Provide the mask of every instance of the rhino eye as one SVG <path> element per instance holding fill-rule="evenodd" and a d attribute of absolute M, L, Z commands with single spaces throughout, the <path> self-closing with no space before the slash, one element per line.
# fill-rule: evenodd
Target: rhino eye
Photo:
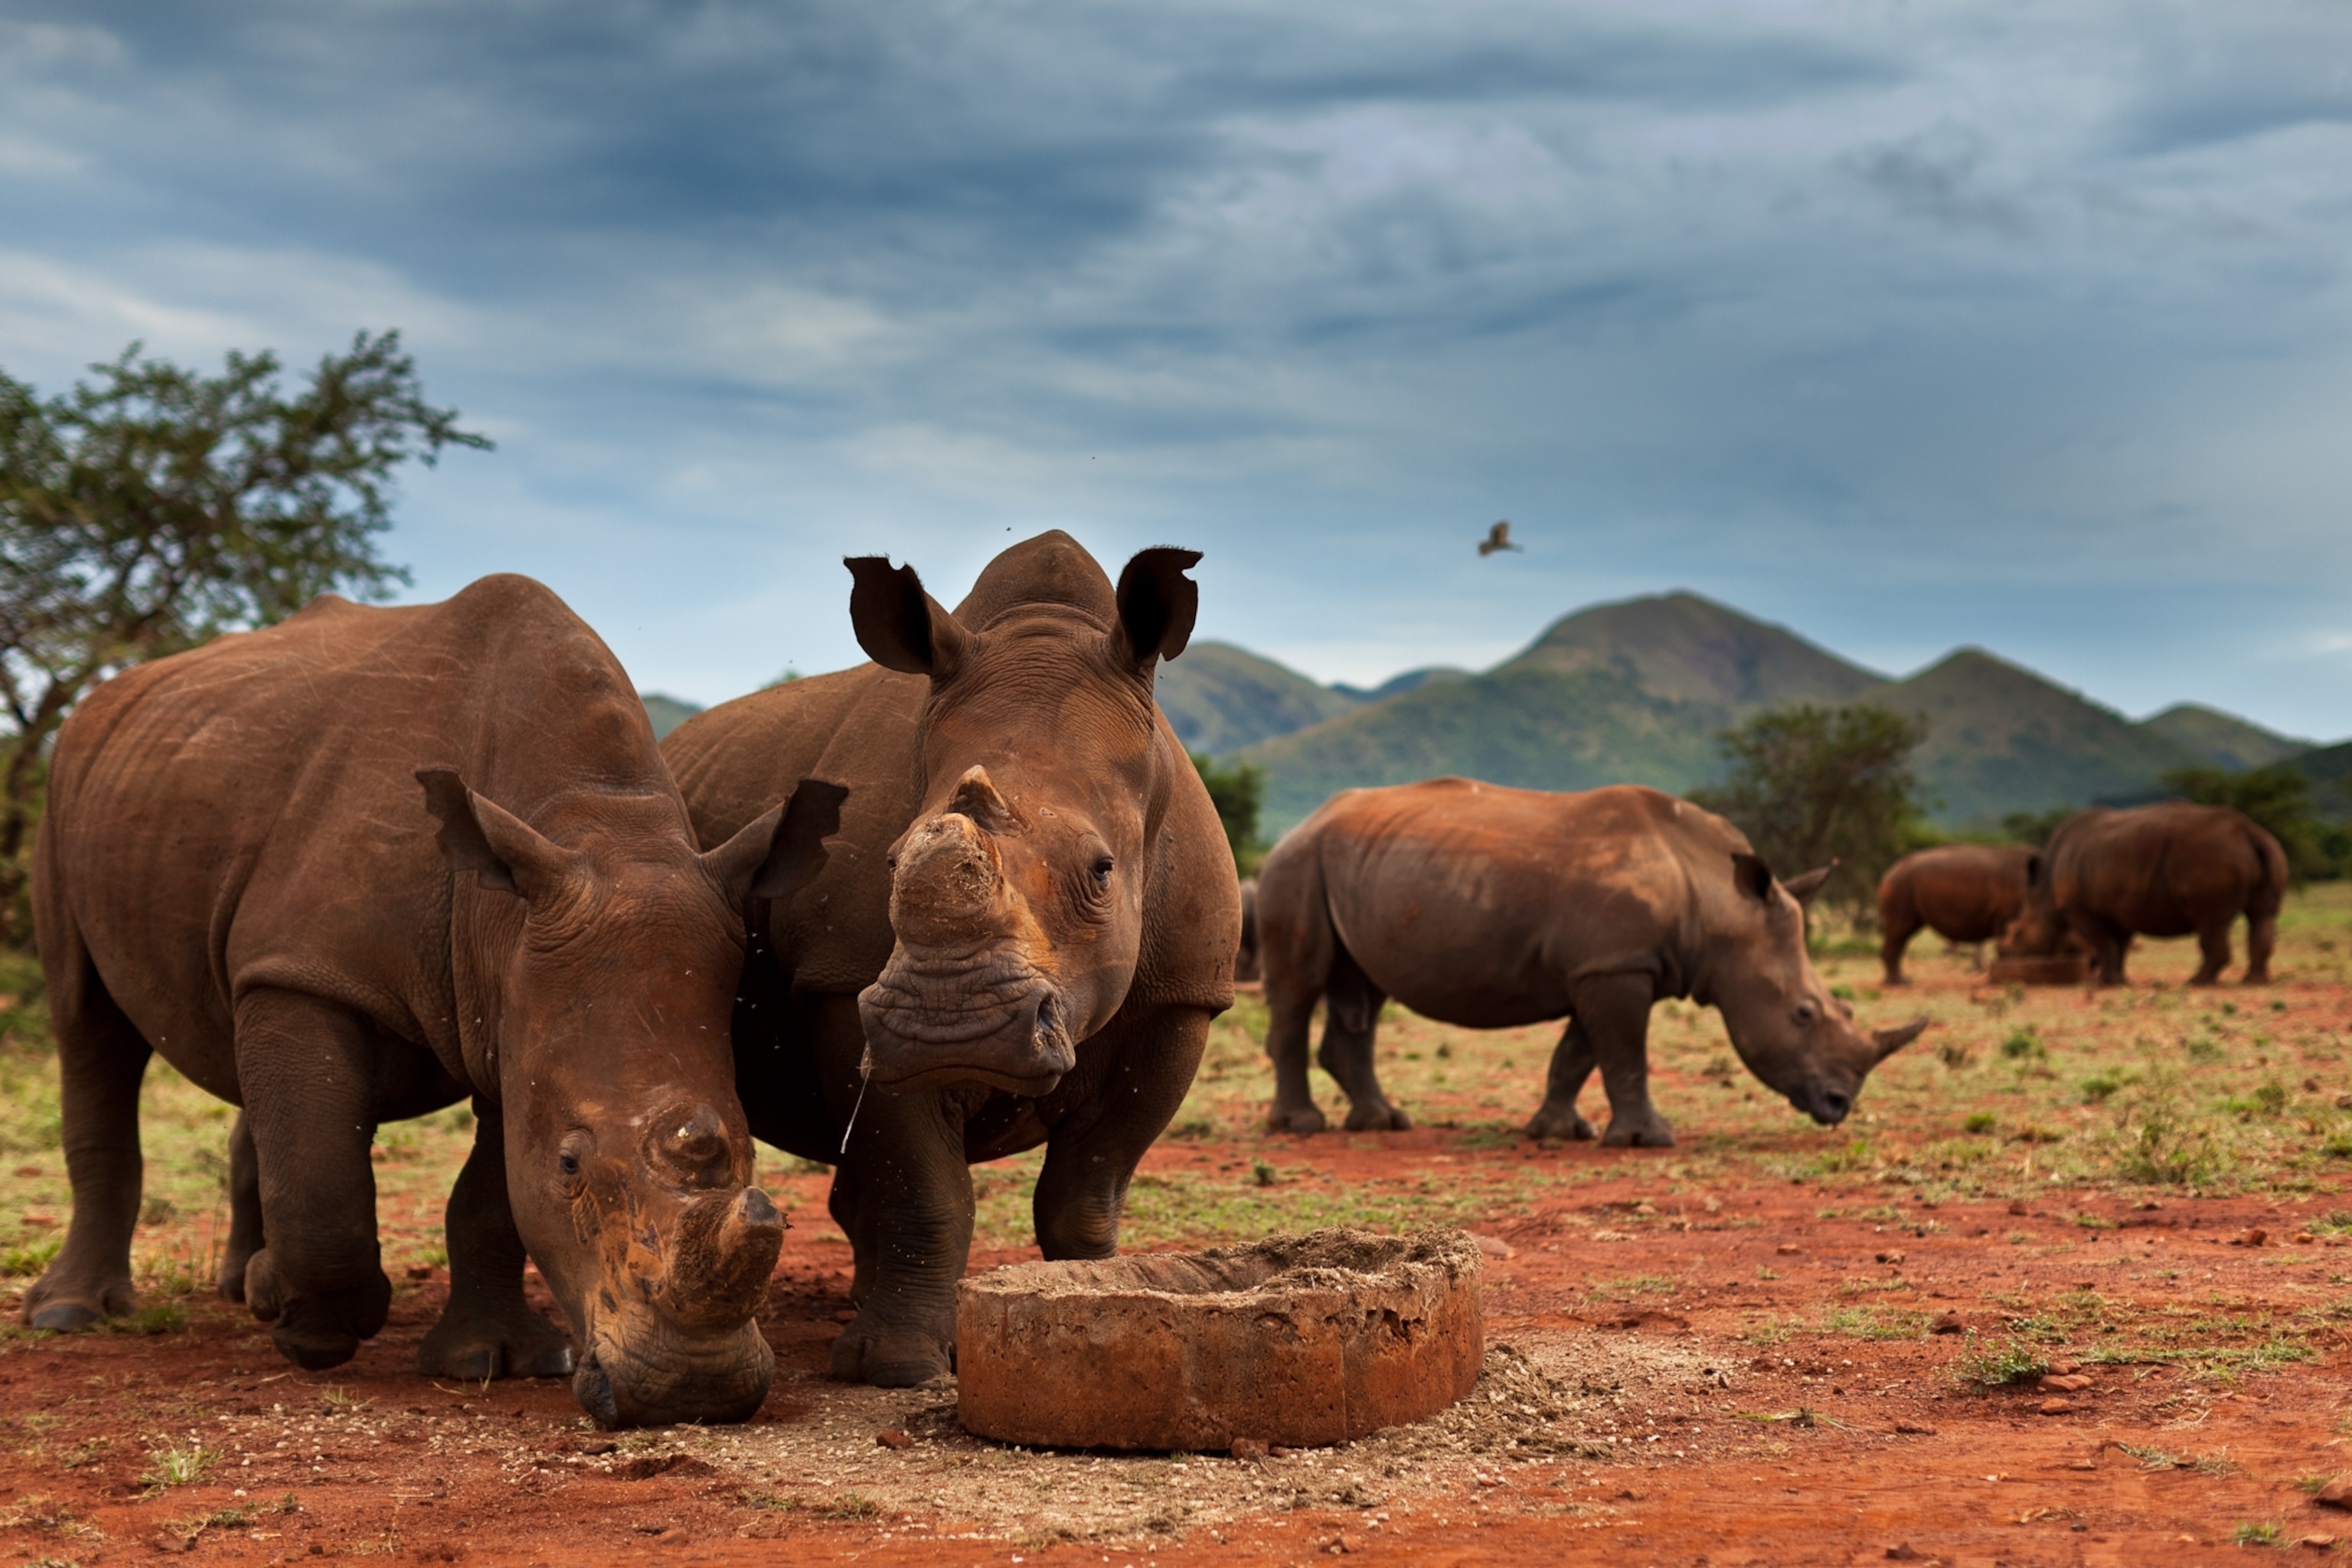
<path fill-rule="evenodd" d="M 1795 1009 L 1795 1017 L 1797 1022 L 1803 1025 L 1809 1025 L 1817 1020 L 1820 1016 L 1819 1009 L 1811 1000 L 1808 999 L 1800 1003 Z"/>
<path fill-rule="evenodd" d="M 578 1174 L 580 1168 L 580 1163 L 576 1154 L 566 1151 L 559 1156 L 559 1169 L 565 1176 L 572 1176 Z"/>
<path fill-rule="evenodd" d="M 1097 858 L 1090 868 L 1093 879 L 1098 887 L 1108 887 L 1115 866 L 1113 858 L 1107 854 Z"/>
<path fill-rule="evenodd" d="M 565 1136 L 559 1144 L 557 1163 L 562 1182 L 567 1188 L 575 1187 L 581 1179 L 585 1156 L 593 1147 L 593 1135 L 584 1130 L 576 1129 Z"/>

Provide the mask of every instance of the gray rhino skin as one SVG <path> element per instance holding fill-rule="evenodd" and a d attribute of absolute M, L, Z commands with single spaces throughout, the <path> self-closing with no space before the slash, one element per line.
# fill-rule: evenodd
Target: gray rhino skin
<path fill-rule="evenodd" d="M 851 785 L 840 835 L 822 875 L 794 899 L 756 901 L 749 918 L 755 937 L 734 1025 L 739 1090 L 758 1137 L 836 1168 L 830 1209 L 854 1247 L 856 1316 L 831 1351 L 835 1374 L 889 1387 L 922 1383 L 952 1370 L 956 1287 L 968 1259 L 975 1202 L 968 1164 L 1046 1145 L 1033 1204 L 1037 1241 L 1048 1259 L 1111 1256 L 1125 1194 L 1139 1160 L 1183 1101 L 1215 1015 L 1230 1005 L 1239 912 L 1232 853 L 1205 786 L 1152 699 L 1157 660 L 1181 653 L 1198 605 L 1189 550 L 1139 552 L 1114 586 L 1088 552 L 1058 531 L 1016 544 L 992 561 L 952 614 L 929 597 L 913 570 L 870 556 L 852 559 L 851 621 L 873 664 L 774 687 L 698 714 L 663 743 L 705 842 L 723 841 L 811 771 Z"/>
<path fill-rule="evenodd" d="M 1372 1065 L 1376 1019 L 1389 996 L 1440 1022 L 1486 1029 L 1570 1017 L 1551 1062 L 1545 1100 L 1526 1129 L 1529 1136 L 1591 1139 L 1595 1131 L 1575 1110 L 1579 1092 L 1597 1065 L 1612 1107 L 1607 1145 L 1671 1146 L 1675 1134 L 1647 1094 L 1646 1026 L 1657 999 L 1685 996 L 1719 1007 L 1734 1047 L 1756 1077 L 1822 1123 L 1843 1121 L 1869 1069 L 1925 1028 L 1926 1021 L 1869 1036 L 1852 1026 L 1850 1007 L 1832 997 L 1806 955 L 1801 900 L 1818 889 L 1828 868 L 1781 884 L 1725 819 L 1655 790 L 1629 785 L 1557 795 L 1451 778 L 1339 794 L 1277 845 L 1260 869 L 1256 930 L 1271 1018 L 1267 1045 L 1277 1083 L 1268 1125 L 1299 1132 L 1325 1127 L 1307 1086 L 1307 1029 L 1318 997 L 1329 1003 L 1320 1061 L 1350 1098 L 1349 1130 L 1407 1128 L 1411 1121 L 1384 1097 Z"/>
<path fill-rule="evenodd" d="M 2126 956 L 2133 935 L 2198 936 L 2202 959 L 2190 984 L 2214 984 L 2231 961 L 2231 928 L 2242 913 L 2249 923 L 2248 984 L 2268 983 L 2280 910 L 2290 878 L 2288 860 L 2276 838 L 2233 807 L 2169 802 L 2126 810 L 2095 807 L 2071 816 L 2054 831 L 2045 849 L 2031 862 L 2024 906 L 2001 940 L 2003 954 L 2048 955 L 2076 942 L 2090 952 L 2098 984 L 2124 984 Z"/>
<path fill-rule="evenodd" d="M 745 942 L 740 910 L 752 889 L 788 892 L 817 870 L 840 792 L 816 784 L 703 855 L 630 682 L 604 645 L 547 589 L 523 577 L 492 576 L 439 605 L 383 610 L 324 596 L 282 624 L 135 668 L 94 691 L 59 733 L 33 874 L 38 940 L 58 1041 L 73 1217 L 64 1249 L 22 1304 L 26 1323 L 71 1331 L 131 1308 L 130 1245 L 141 1202 L 138 1089 L 152 1051 L 242 1112 L 231 1140 L 232 1223 L 218 1284 L 268 1323 L 282 1353 L 309 1370 L 340 1364 L 383 1324 L 392 1291 L 380 1265 L 370 1151 L 376 1126 L 472 1098 L 477 1140 L 447 1205 L 450 1299 L 418 1352 L 423 1373 L 462 1379 L 572 1373 L 581 1404 L 604 1426 L 743 1418 L 765 1398 L 773 1359 L 752 1318 L 781 1246 L 782 1218 L 758 1189 L 725 1033 Z M 526 1248 L 572 1323 L 579 1352 L 525 1303 Z"/>

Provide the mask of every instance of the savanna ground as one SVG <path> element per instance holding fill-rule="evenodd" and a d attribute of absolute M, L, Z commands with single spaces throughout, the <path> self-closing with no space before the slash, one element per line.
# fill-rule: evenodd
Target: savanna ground
<path fill-rule="evenodd" d="M 376 1166 L 393 1321 L 351 1364 L 321 1375 L 292 1370 L 255 1323 L 212 1295 L 228 1112 L 158 1064 L 145 1090 L 149 1195 L 136 1250 L 142 1309 L 115 1331 L 70 1339 L 15 1328 L 16 1298 L 54 1248 L 69 1209 L 42 1018 L 20 969 L 0 1067 L 0 1562 L 92 1564 L 179 1552 L 226 1563 L 350 1555 L 493 1563 L 827 1562 L 1080 1564 L 1287 1563 L 1345 1554 L 1403 1562 L 2174 1563 L 2352 1535 L 2352 1521 L 2306 1495 L 2343 1468 L 2352 1377 L 2352 887 L 2323 886 L 2290 900 L 2275 987 L 2189 990 L 2189 943 L 2142 944 L 2128 990 L 1996 988 L 1929 938 L 1914 944 L 1915 986 L 1882 996 L 1874 957 L 1846 942 L 1821 962 L 1870 1024 L 1927 1012 L 1937 1026 L 1874 1075 L 1847 1127 L 1814 1129 L 1738 1070 L 1714 1014 L 1675 1003 L 1654 1015 L 1656 1097 L 1683 1140 L 1664 1152 L 1534 1145 L 1515 1133 L 1538 1098 L 1550 1030 L 1470 1033 L 1394 1014 L 1382 1032 L 1382 1073 L 1423 1126 L 1411 1134 L 1269 1136 L 1256 1000 L 1220 1020 L 1192 1097 L 1135 1182 L 1124 1241 L 1131 1248 L 1199 1246 L 1324 1225 L 1465 1225 L 1487 1240 L 1488 1375 L 1471 1399 L 1439 1419 L 1347 1447 L 1262 1459 L 1014 1451 L 960 1433 L 951 1386 L 877 1392 L 825 1379 L 826 1343 L 847 1315 L 848 1247 L 824 1214 L 823 1172 L 767 1151 L 762 1179 L 794 1217 L 764 1318 L 781 1368 L 768 1405 L 746 1426 L 597 1434 L 561 1383 L 436 1384 L 408 1370 L 446 1287 L 439 1209 L 469 1134 L 462 1110 L 383 1130 Z M 1033 1157 L 982 1168 L 975 1269 L 1024 1258 Z"/>

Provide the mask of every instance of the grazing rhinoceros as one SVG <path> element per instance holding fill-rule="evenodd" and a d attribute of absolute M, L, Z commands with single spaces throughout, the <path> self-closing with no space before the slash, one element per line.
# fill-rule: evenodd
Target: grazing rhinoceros
<path fill-rule="evenodd" d="M 1489 1029 L 1569 1016 L 1529 1136 L 1593 1137 L 1574 1102 L 1597 1063 L 1612 1106 L 1606 1144 L 1671 1146 L 1674 1132 L 1647 1096 L 1646 1026 L 1654 1001 L 1685 995 L 1719 1007 L 1734 1047 L 1755 1076 L 1821 1123 L 1841 1121 L 1871 1068 L 1923 1030 L 1927 1021 L 1865 1036 L 1809 963 L 1801 904 L 1828 875 L 1828 868 L 1780 883 L 1725 819 L 1655 790 L 1629 785 L 1557 795 L 1443 777 L 1412 785 L 1345 791 L 1276 845 L 1260 870 L 1257 922 L 1277 1089 L 1268 1124 L 1300 1132 L 1325 1127 L 1307 1089 L 1307 1028 L 1318 996 L 1329 1005 L 1319 1059 L 1350 1098 L 1349 1130 L 1407 1128 L 1411 1121 L 1384 1097 L 1373 1067 L 1378 1013 L 1388 996 L 1441 1022 Z"/>
<path fill-rule="evenodd" d="M 837 1166 L 830 1208 L 855 1248 L 856 1318 L 833 1346 L 835 1373 L 883 1385 L 911 1385 L 951 1370 L 955 1284 L 965 1270 L 974 1209 L 968 1163 L 1047 1146 L 1033 1204 L 1037 1241 L 1049 1259 L 1110 1256 L 1129 1178 L 1188 1091 L 1213 1016 L 1231 1005 L 1238 910 L 1233 858 L 1206 788 L 1152 700 L 1156 663 L 1183 650 L 1198 607 L 1190 551 L 1147 549 L 1128 563 L 1116 588 L 1073 539 L 1050 531 L 998 555 L 952 615 L 928 597 L 915 573 L 874 556 L 852 559 L 851 620 L 873 664 L 772 688 L 691 718 L 664 742 L 704 841 L 725 840 L 812 769 L 851 784 L 841 837 L 822 876 L 793 900 L 759 900 L 735 1035 L 740 1090 L 758 1137 Z"/>
<path fill-rule="evenodd" d="M 1881 955 L 1886 985 L 1905 985 L 1901 958 L 1909 941 L 1924 926 L 1952 942 L 1975 944 L 2000 936 L 2024 906 L 2028 866 L 2036 852 L 2030 845 L 1955 845 L 1934 847 L 1902 857 L 1882 878 L 1876 893 L 1883 935 Z"/>
<path fill-rule="evenodd" d="M 2246 984 L 2267 984 L 2279 910 L 2289 881 L 2288 861 L 2277 839 L 2233 807 L 2172 802 L 2124 810 L 2095 806 L 2063 821 L 2030 868 L 2024 907 L 2001 939 L 2001 952 L 2023 956 L 2056 953 L 2071 936 L 2089 951 L 2099 984 L 2122 984 L 2131 936 L 2198 936 L 2202 961 L 2190 984 L 2212 984 L 2231 961 L 2231 927 L 2242 912 L 2250 925 Z"/>
<path fill-rule="evenodd" d="M 383 610 L 326 596 L 282 624 L 133 668 L 94 692 L 59 733 L 34 868 L 36 922 L 59 1053 L 74 1215 L 64 1249 L 23 1301 L 26 1323 L 77 1330 L 131 1306 L 130 1244 L 141 1201 L 138 1089 L 152 1049 L 207 1091 L 244 1107 L 231 1152 L 234 1224 L 220 1281 L 305 1369 L 340 1364 L 384 1323 L 390 1295 L 376 1240 L 371 1144 L 377 1125 L 473 1098 L 476 1141 L 447 1206 L 450 1300 L 419 1352 L 423 1373 L 457 1378 L 572 1373 L 580 1402 L 603 1425 L 742 1418 L 765 1398 L 773 1359 L 752 1318 L 780 1247 L 782 1219 L 751 1180 L 754 1152 L 735 1092 L 727 1029 L 745 941 L 740 910 L 753 889 L 785 892 L 814 875 L 838 814 L 839 788 L 814 782 L 704 854 L 626 676 L 602 642 L 542 585 L 495 575 L 440 605 Z M 524 1301 L 526 1250 L 572 1322 L 580 1354 Z"/>

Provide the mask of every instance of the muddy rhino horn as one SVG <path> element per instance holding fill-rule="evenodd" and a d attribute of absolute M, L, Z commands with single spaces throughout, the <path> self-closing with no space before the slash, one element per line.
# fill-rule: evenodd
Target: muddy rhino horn
<path fill-rule="evenodd" d="M 1840 865 L 1841 861 L 1833 858 L 1830 862 L 1820 868 L 1787 879 L 1782 885 L 1801 904 L 1808 903 Z"/>
<path fill-rule="evenodd" d="M 1929 1026 L 1932 1020 L 1923 1016 L 1899 1027 L 1875 1029 L 1871 1034 L 1878 1053 L 1877 1059 L 1882 1061 L 1895 1051 L 1918 1037 Z"/>

